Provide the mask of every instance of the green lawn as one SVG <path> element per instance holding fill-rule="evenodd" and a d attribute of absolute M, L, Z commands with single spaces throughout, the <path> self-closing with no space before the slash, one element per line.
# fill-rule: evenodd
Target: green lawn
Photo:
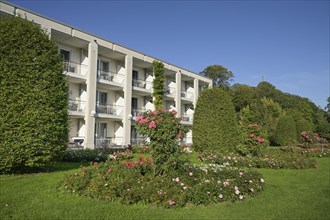
<path fill-rule="evenodd" d="M 209 206 L 191 206 L 181 209 L 166 209 L 146 206 L 142 205 L 124 206 L 117 203 L 112 203 L 100 201 L 62 193 L 57 190 L 58 183 L 66 172 L 76 172 L 73 170 L 64 170 L 70 165 L 72 169 L 80 164 L 63 164 L 58 171 L 50 173 L 44 173 L 28 175 L 10 176 L 0 176 L 0 219 L 245 219 L 330 219 L 330 158 L 317 159 L 319 169 L 293 170 L 279 170 L 263 169 L 257 170 L 264 175 L 266 182 L 266 186 L 264 192 L 254 198 L 248 199 L 242 202 L 220 204 Z M 80 168 L 76 171 L 80 172 Z"/>

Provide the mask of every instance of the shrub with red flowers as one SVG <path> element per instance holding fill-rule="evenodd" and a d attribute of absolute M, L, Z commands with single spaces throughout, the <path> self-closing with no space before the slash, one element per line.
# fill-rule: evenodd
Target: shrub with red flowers
<path fill-rule="evenodd" d="M 241 145 L 236 148 L 239 153 L 245 156 L 248 155 L 259 156 L 261 155 L 264 148 L 269 145 L 269 143 L 267 133 L 265 129 L 261 126 L 257 124 L 249 124 L 247 125 L 243 125 L 242 131 L 243 137 L 243 141 L 242 145 Z"/>
<path fill-rule="evenodd" d="M 320 138 L 318 134 L 316 133 L 314 133 L 310 131 L 302 131 L 301 133 L 302 143 L 303 147 L 312 147 L 316 145 L 320 142 Z"/>
<path fill-rule="evenodd" d="M 151 154 L 155 164 L 155 174 L 162 174 L 168 170 L 166 169 L 171 169 L 178 165 L 177 161 L 179 156 L 178 147 L 179 141 L 183 138 L 187 131 L 187 129 L 180 124 L 181 119 L 176 116 L 176 110 L 170 111 L 163 109 L 156 109 L 158 110 L 144 112 L 143 114 L 136 117 L 136 127 L 138 132 L 147 138 L 149 138 L 149 145 L 151 149 Z"/>

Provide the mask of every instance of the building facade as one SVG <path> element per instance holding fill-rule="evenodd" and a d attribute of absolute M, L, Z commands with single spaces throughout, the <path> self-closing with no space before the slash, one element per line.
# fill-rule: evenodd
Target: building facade
<path fill-rule="evenodd" d="M 70 130 L 69 135 L 71 143 L 81 144 L 85 148 L 96 148 L 113 145 L 120 146 L 129 144 L 140 145 L 143 141 L 136 132 L 134 118 L 142 112 L 154 109 L 153 100 L 153 83 L 154 77 L 152 64 L 155 59 L 164 63 L 165 73 L 165 88 L 164 107 L 169 110 L 176 110 L 178 116 L 182 118 L 182 124 L 190 128 L 184 143 L 192 144 L 192 136 L 191 127 L 193 122 L 194 109 L 200 92 L 205 88 L 212 86 L 212 80 L 187 70 L 136 51 L 66 25 L 24 9 L 8 3 L 0 2 L 0 10 L 1 16 L 5 15 L 20 16 L 41 26 L 58 45 L 59 52 L 63 59 L 65 69 L 63 73 L 66 77 L 69 90 L 68 94 L 69 102 Z"/>

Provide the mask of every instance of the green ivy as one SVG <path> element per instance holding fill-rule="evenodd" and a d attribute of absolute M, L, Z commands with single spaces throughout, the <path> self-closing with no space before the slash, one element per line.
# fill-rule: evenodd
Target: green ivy
<path fill-rule="evenodd" d="M 164 73 L 164 64 L 160 62 L 156 61 L 153 61 L 153 69 L 155 78 L 153 84 L 153 91 L 154 101 L 154 105 L 156 109 L 160 109 L 163 108 L 164 102 L 163 104 L 164 90 L 164 84 L 165 80 Z"/>
<path fill-rule="evenodd" d="M 67 87 L 65 81 L 65 77 L 62 73 L 63 65 L 55 43 L 50 40 L 48 35 L 38 26 L 33 23 L 20 18 L 14 17 L 6 18 L 2 17 L 0 21 L 0 95 L 0 173 L 17 172 L 27 169 L 41 167 L 51 162 L 63 154 L 66 148 L 68 139 Z"/>

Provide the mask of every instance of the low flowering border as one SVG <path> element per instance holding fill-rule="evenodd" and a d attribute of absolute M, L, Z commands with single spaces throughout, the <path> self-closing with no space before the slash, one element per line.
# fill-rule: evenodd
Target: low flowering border
<path fill-rule="evenodd" d="M 236 168 L 232 168 L 225 164 L 223 165 L 211 164 L 198 166 L 196 165 L 187 165 L 179 172 L 173 172 L 169 175 L 164 176 L 154 175 L 152 171 L 154 165 L 151 160 L 142 157 L 137 161 L 110 161 L 98 163 L 93 161 L 89 167 L 83 167 L 80 173 L 67 175 L 62 184 L 61 189 L 71 193 L 109 201 L 119 201 L 123 204 L 128 204 L 141 203 L 152 205 L 161 206 L 166 208 L 181 207 L 191 204 L 198 205 L 205 205 L 230 201 L 240 201 L 258 194 L 264 187 L 265 181 L 260 173 Z"/>

